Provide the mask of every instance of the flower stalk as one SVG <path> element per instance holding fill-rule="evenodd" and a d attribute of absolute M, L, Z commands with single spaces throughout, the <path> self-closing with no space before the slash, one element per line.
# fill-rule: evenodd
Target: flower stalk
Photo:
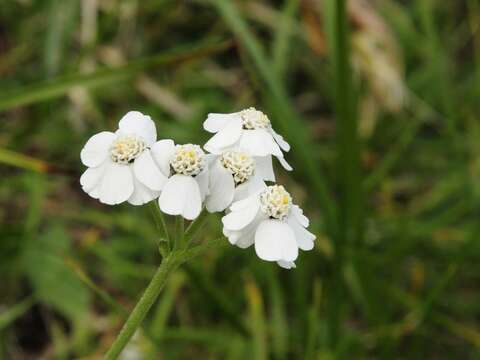
<path fill-rule="evenodd" d="M 167 257 L 164 258 L 142 296 L 135 306 L 114 342 L 105 356 L 105 359 L 110 360 L 116 359 L 128 343 L 143 320 L 151 307 L 158 297 L 166 282 L 168 277 L 180 264 L 174 253 L 170 253 Z"/>

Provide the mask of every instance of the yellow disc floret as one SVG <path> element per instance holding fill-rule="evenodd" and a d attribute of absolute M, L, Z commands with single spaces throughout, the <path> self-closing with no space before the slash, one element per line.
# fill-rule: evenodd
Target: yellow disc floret
<path fill-rule="evenodd" d="M 269 128 L 271 125 L 269 118 L 262 112 L 252 107 L 241 111 L 240 114 L 242 121 L 243 128 L 249 130 L 262 129 Z"/>
<path fill-rule="evenodd" d="M 204 169 L 205 163 L 205 155 L 202 149 L 198 145 L 188 144 L 183 145 L 176 145 L 174 155 L 170 163 L 172 168 L 175 173 L 189 176 L 193 176 L 197 175 Z"/>
<path fill-rule="evenodd" d="M 283 186 L 279 185 L 275 185 L 271 186 L 268 186 L 260 195 L 261 210 L 267 215 L 272 218 L 281 220 L 285 219 L 288 215 L 292 204 L 292 199 L 290 195 Z"/>
<path fill-rule="evenodd" d="M 232 151 L 228 151 L 221 154 L 220 161 L 223 167 L 233 174 L 235 184 L 238 185 L 247 181 L 251 177 L 254 172 L 254 162 L 251 156 L 247 154 L 242 152 Z"/>
<path fill-rule="evenodd" d="M 112 161 L 122 164 L 127 164 L 133 162 L 147 147 L 146 143 L 139 137 L 135 135 L 128 135 L 119 137 L 112 142 L 110 149 L 110 154 Z"/>

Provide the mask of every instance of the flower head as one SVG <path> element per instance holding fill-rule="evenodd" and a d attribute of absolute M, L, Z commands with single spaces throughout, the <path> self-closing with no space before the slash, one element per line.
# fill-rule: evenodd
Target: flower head
<path fill-rule="evenodd" d="M 209 114 L 204 124 L 205 130 L 215 134 L 203 147 L 212 154 L 220 154 L 227 150 L 236 149 L 240 148 L 248 152 L 251 156 L 260 157 L 268 157 L 275 156 L 286 170 L 293 170 L 285 160 L 282 150 L 288 152 L 290 148 L 289 144 L 278 134 L 272 129 L 270 119 L 262 112 L 252 107 L 235 113 L 227 114 L 221 114 L 213 113 Z"/>
<path fill-rule="evenodd" d="M 187 144 L 185 145 L 176 145 L 174 154 L 171 160 L 171 164 L 172 168 L 176 174 L 181 174 L 189 176 L 193 176 L 197 175 L 204 169 L 205 165 L 205 154 L 199 145 Z"/>
<path fill-rule="evenodd" d="M 292 204 L 292 199 L 289 193 L 285 190 L 283 186 L 279 185 L 273 185 L 268 187 L 260 193 L 260 208 L 264 214 L 271 218 L 282 220 L 286 218 L 290 211 Z"/>
<path fill-rule="evenodd" d="M 257 192 L 265 186 L 263 181 L 274 181 L 275 179 L 270 158 L 266 157 L 254 157 L 246 152 L 239 150 L 227 150 L 219 155 L 209 154 L 210 189 L 208 197 L 206 199 L 206 207 L 208 211 L 213 212 L 223 211 L 230 206 L 233 201 L 237 201 L 245 198 L 252 194 Z"/>
<path fill-rule="evenodd" d="M 206 163 L 205 154 L 200 146 L 192 144 L 176 145 L 170 139 L 169 142 L 164 144 L 161 150 L 159 149 L 163 156 L 159 161 L 159 165 L 168 170 L 168 176 L 159 198 L 159 205 L 161 210 L 166 213 L 172 215 L 180 215 L 189 220 L 195 219 L 200 213 L 202 207 L 202 203 L 208 193 L 209 180 L 208 177 L 208 168 Z"/>
<path fill-rule="evenodd" d="M 237 151 L 225 151 L 220 157 L 220 161 L 223 167 L 231 173 L 233 177 L 235 184 L 239 185 L 249 180 L 254 173 L 255 165 L 253 158 L 248 154 L 243 152 Z"/>
<path fill-rule="evenodd" d="M 240 116 L 242 120 L 242 125 L 244 129 L 250 130 L 263 129 L 267 129 L 271 127 L 271 123 L 268 117 L 262 112 L 252 107 L 241 111 L 240 112 Z"/>
<path fill-rule="evenodd" d="M 98 199 L 103 203 L 112 205 L 127 201 L 134 205 L 140 205 L 150 201 L 157 197 L 162 189 L 167 177 L 164 170 L 158 166 L 156 159 L 159 155 L 156 151 L 159 142 L 156 143 L 156 126 L 149 116 L 136 111 L 130 111 L 119 122 L 118 129 L 115 133 L 106 131 L 98 133 L 89 139 L 82 150 L 80 156 L 83 164 L 89 168 L 81 175 L 80 182 L 84 191 L 94 198 Z"/>
<path fill-rule="evenodd" d="M 309 224 L 308 219 L 303 215 L 303 211 L 296 205 L 292 203 L 292 198 L 283 186 L 274 185 L 272 186 L 265 186 L 259 191 L 242 200 L 233 203 L 228 214 L 221 219 L 224 226 L 223 231 L 231 243 L 242 248 L 248 247 L 254 244 L 257 255 L 262 259 L 268 261 L 275 261 L 284 268 L 296 267 L 294 263 L 298 255 L 298 250 L 312 250 L 316 236 L 306 230 Z"/>

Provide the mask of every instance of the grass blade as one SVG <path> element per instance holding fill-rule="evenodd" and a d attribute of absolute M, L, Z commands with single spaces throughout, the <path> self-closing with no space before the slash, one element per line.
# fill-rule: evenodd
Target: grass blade
<path fill-rule="evenodd" d="M 49 81 L 43 81 L 23 88 L 8 90 L 3 88 L 2 91 L 5 95 L 0 96 L 0 111 L 7 110 L 13 108 L 59 97 L 64 95 L 75 86 L 81 86 L 91 89 L 114 84 L 120 82 L 126 81 L 138 74 L 146 70 L 153 68 L 176 66 L 191 60 L 209 56 L 214 53 L 220 52 L 228 49 L 231 45 L 230 41 L 217 42 L 208 41 L 199 45 L 185 45 L 167 52 L 144 59 L 133 61 L 124 66 L 113 68 L 107 67 L 88 74 L 71 74 L 58 77 Z"/>

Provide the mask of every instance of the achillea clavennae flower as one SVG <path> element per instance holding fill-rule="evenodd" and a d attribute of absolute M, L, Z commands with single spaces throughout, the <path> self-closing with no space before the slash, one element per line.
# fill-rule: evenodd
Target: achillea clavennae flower
<path fill-rule="evenodd" d="M 227 114 L 210 113 L 204 123 L 204 130 L 216 134 L 203 146 L 207 151 L 213 154 L 220 154 L 226 150 L 238 148 L 246 150 L 251 156 L 266 157 L 275 156 L 286 170 L 292 170 L 291 166 L 285 160 L 282 150 L 287 152 L 291 149 L 289 145 L 282 137 L 273 130 L 269 118 L 262 112 L 252 107 L 235 113 Z"/>
<path fill-rule="evenodd" d="M 164 186 L 159 199 L 160 209 L 164 212 L 171 215 L 180 215 L 189 220 L 193 220 L 200 214 L 202 207 L 202 203 L 208 193 L 208 168 L 205 155 L 200 146 L 191 144 L 181 145 L 174 145 L 173 141 L 169 140 L 164 143 L 162 150 L 163 156 L 159 164 L 165 168 L 169 168 L 169 177 Z"/>
<path fill-rule="evenodd" d="M 264 187 L 264 181 L 275 181 L 272 165 L 270 159 L 266 157 L 254 157 L 243 151 L 235 150 L 228 150 L 219 155 L 209 155 L 210 159 L 210 166 L 209 170 L 210 176 L 210 193 L 206 200 L 206 207 L 209 212 L 217 212 L 225 210 L 233 201 L 237 201 L 243 199 Z"/>
<path fill-rule="evenodd" d="M 156 143 L 156 127 L 150 117 L 136 111 L 130 111 L 120 120 L 118 129 L 115 133 L 106 131 L 101 132 L 91 137 L 85 145 L 80 154 L 82 163 L 88 167 L 79 180 L 84 191 L 94 198 L 99 200 L 103 203 L 111 205 L 117 204 L 127 201 L 134 205 L 140 205 L 155 199 L 162 189 L 167 177 L 158 165 L 156 158 L 163 155 L 156 150 L 159 143 Z"/>
<path fill-rule="evenodd" d="M 307 251 L 313 249 L 315 236 L 306 229 L 309 225 L 309 221 L 298 206 L 293 204 L 290 194 L 282 186 L 274 185 L 269 186 L 245 199 L 233 203 L 230 208 L 231 212 L 222 218 L 224 227 L 223 231 L 231 243 L 241 248 L 246 248 L 254 244 L 256 253 L 261 259 L 268 261 L 276 261 L 281 267 L 288 268 L 296 267 L 294 263 L 298 255 L 299 249 Z"/>

